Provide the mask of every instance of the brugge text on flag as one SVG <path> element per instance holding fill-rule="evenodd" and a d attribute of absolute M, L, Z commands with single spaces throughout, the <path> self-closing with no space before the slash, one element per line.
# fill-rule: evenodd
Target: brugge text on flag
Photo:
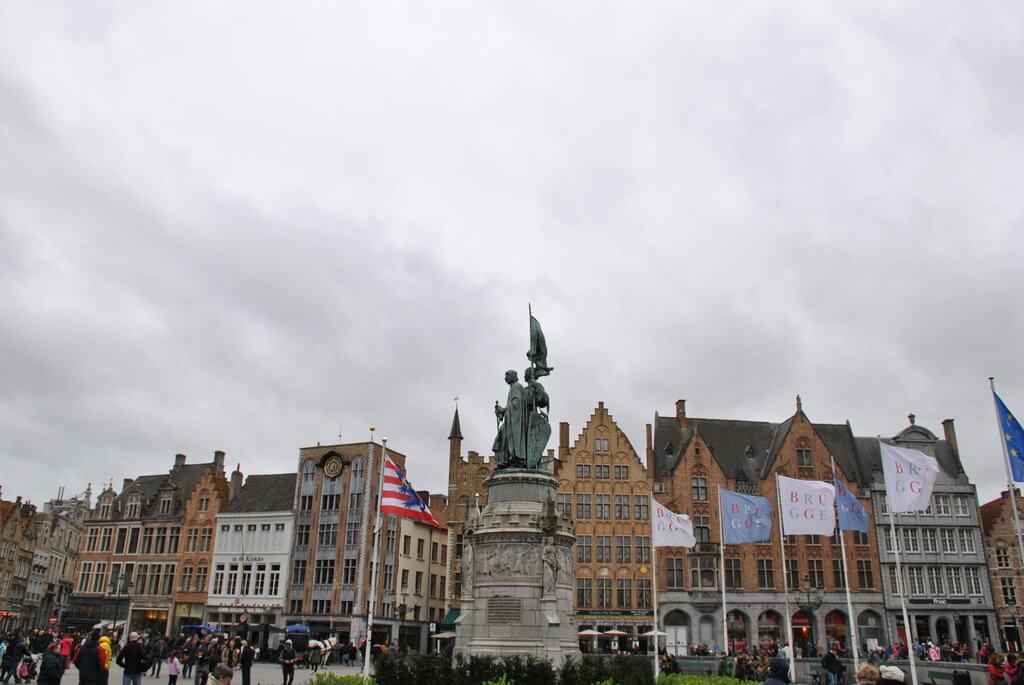
<path fill-rule="evenodd" d="M 668 546 L 673 547 L 693 547 L 696 543 L 692 522 L 687 515 L 674 513 L 654 500 L 652 510 L 652 538 L 654 547 Z"/>
<path fill-rule="evenodd" d="M 999 396 L 994 393 L 998 412 L 999 423 L 1001 431 L 1001 438 L 1005 443 L 1006 451 L 1014 482 L 1024 482 L 1024 430 L 1021 425 L 1008 409 Z"/>
<path fill-rule="evenodd" d="M 773 505 L 765 497 L 743 494 L 723 489 L 720 492 L 720 514 L 723 518 L 724 544 L 737 544 L 770 540 Z"/>
<path fill-rule="evenodd" d="M 880 441 L 880 452 L 886 489 L 891 511 L 897 513 L 923 511 L 929 507 L 932 490 L 939 470 L 937 462 L 932 458 L 917 450 L 895 446 Z"/>
<path fill-rule="evenodd" d="M 784 535 L 806 534 L 832 536 L 835 529 L 835 490 L 833 485 L 822 481 L 795 479 L 779 475 L 777 480 L 780 491 L 781 520 Z"/>
<path fill-rule="evenodd" d="M 867 533 L 869 529 L 869 523 L 867 513 L 863 506 L 858 502 L 854 494 L 839 480 L 835 478 L 834 483 L 836 490 L 836 504 L 838 511 L 838 522 L 840 530 L 852 530 Z"/>
<path fill-rule="evenodd" d="M 440 528 L 440 525 L 401 471 L 388 456 L 385 460 L 385 467 L 381 505 L 380 510 L 382 514 L 389 513 L 414 519 Z"/>

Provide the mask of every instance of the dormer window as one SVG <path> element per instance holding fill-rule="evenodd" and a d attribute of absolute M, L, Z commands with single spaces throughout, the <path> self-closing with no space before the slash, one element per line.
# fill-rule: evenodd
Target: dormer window
<path fill-rule="evenodd" d="M 161 498 L 159 508 L 159 513 L 162 515 L 167 515 L 171 513 L 172 507 L 172 500 L 170 496 L 165 496 Z"/>
<path fill-rule="evenodd" d="M 198 501 L 198 505 L 197 509 L 201 512 L 205 512 L 209 510 L 209 498 L 204 496 L 205 497 L 200 497 Z"/>
<path fill-rule="evenodd" d="M 110 518 L 111 504 L 109 500 L 104 500 L 100 505 L 98 514 L 98 518 L 105 519 Z"/>
<path fill-rule="evenodd" d="M 802 439 L 797 443 L 796 454 L 796 463 L 798 468 L 810 468 L 813 466 L 810 446 L 806 439 Z"/>
<path fill-rule="evenodd" d="M 128 500 L 125 514 L 126 518 L 139 518 L 140 503 L 138 498 L 134 496 Z"/>

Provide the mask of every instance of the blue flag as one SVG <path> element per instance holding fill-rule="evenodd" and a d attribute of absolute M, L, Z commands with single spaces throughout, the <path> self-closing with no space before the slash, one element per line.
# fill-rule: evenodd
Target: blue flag
<path fill-rule="evenodd" d="M 838 512 L 838 522 L 840 530 L 852 530 L 867 533 L 869 529 L 867 512 L 848 488 L 836 478 L 834 484 L 836 491 L 836 505 Z"/>
<path fill-rule="evenodd" d="M 1019 422 L 1011 413 L 998 395 L 994 393 L 1001 433 L 1001 438 L 1004 442 L 1014 482 L 1024 482 L 1024 430 Z"/>
<path fill-rule="evenodd" d="M 773 507 L 769 500 L 763 497 L 743 494 L 723 489 L 720 493 L 720 514 L 723 518 L 724 544 L 735 544 L 755 542 L 770 540 Z"/>

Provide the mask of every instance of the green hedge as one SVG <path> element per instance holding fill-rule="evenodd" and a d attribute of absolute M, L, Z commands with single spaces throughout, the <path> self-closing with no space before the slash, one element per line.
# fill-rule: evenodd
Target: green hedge
<path fill-rule="evenodd" d="M 308 685 L 376 685 L 374 679 L 358 675 L 340 675 L 322 671 L 315 674 L 308 680 Z"/>
<path fill-rule="evenodd" d="M 657 685 L 750 685 L 749 681 L 745 681 L 738 679 L 726 676 L 685 675 L 681 674 L 665 674 L 658 676 Z"/>
<path fill-rule="evenodd" d="M 456 657 L 454 663 L 447 657 L 436 655 L 410 655 L 405 657 L 391 653 L 376 661 L 375 679 L 377 685 L 482 685 L 486 683 L 501 683 L 505 685 L 654 685 L 652 660 L 648 657 L 621 656 L 612 658 L 586 657 L 582 660 L 567 658 L 559 669 L 555 669 L 549 660 L 528 656 L 491 657 L 487 656 Z M 347 683 L 315 682 L 311 685 L 350 685 Z"/>

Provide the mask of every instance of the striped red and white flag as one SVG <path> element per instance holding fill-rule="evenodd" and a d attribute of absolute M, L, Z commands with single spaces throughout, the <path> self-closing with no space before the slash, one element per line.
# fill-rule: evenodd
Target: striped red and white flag
<path fill-rule="evenodd" d="M 388 457 L 385 461 L 385 467 L 381 505 L 380 509 L 381 513 L 389 513 L 407 517 L 440 528 L 441 526 L 406 478 L 400 468 Z"/>

